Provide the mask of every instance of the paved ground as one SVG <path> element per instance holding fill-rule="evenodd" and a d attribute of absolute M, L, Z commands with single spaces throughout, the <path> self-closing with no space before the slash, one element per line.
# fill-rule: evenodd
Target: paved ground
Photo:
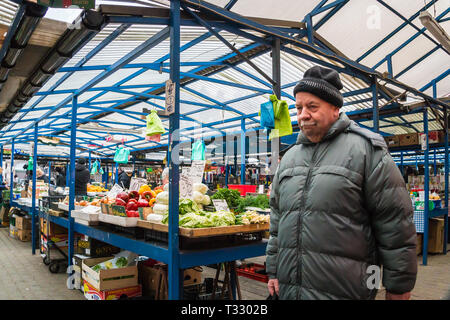
<path fill-rule="evenodd" d="M 31 255 L 31 243 L 9 238 L 9 228 L 0 228 L 0 300 L 85 300 L 84 296 L 80 291 L 67 289 L 66 284 L 67 275 L 63 273 L 53 275 L 43 263 L 38 250 L 36 255 Z M 438 300 L 443 298 L 450 288 L 450 253 L 446 255 L 429 255 L 428 266 L 422 266 L 422 256 L 418 257 L 419 271 L 416 286 L 412 294 L 412 300 Z M 266 284 L 239 276 L 242 298 L 246 300 L 250 299 L 259 300 L 266 299 L 268 294 Z M 215 270 L 204 266 L 202 278 L 215 276 Z M 245 261 L 263 264 L 266 257 L 257 257 Z M 377 299 L 383 299 L 385 292 L 382 288 L 378 295 Z M 224 279 L 222 273 L 219 279 Z"/>

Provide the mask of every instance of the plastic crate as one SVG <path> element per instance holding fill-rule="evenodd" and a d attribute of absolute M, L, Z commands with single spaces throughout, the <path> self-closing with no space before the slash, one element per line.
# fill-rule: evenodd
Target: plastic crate
<path fill-rule="evenodd" d="M 257 186 L 255 185 L 245 185 L 239 184 L 241 185 L 235 185 L 229 184 L 228 187 L 229 189 L 233 189 L 241 191 L 240 192 L 241 196 L 245 196 L 247 192 L 248 193 L 255 193 L 257 188 Z"/>
<path fill-rule="evenodd" d="M 267 283 L 269 279 L 268 275 L 265 272 L 265 266 L 263 265 L 258 264 L 254 263 L 249 263 L 236 268 L 236 271 L 238 275 L 252 279 L 258 281 Z"/>

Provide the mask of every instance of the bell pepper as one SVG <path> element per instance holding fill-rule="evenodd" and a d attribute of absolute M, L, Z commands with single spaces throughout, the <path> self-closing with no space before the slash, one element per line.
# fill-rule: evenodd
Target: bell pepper
<path fill-rule="evenodd" d="M 123 200 L 124 202 L 128 202 L 129 198 L 128 194 L 126 192 L 123 192 L 119 193 L 116 197 L 116 199 L 119 198 Z"/>
<path fill-rule="evenodd" d="M 129 196 L 129 199 L 134 199 L 139 200 L 139 195 L 138 191 L 131 191 L 128 196 Z"/>
<path fill-rule="evenodd" d="M 156 195 L 164 191 L 161 189 L 156 189 L 153 191 L 157 194 Z"/>
<path fill-rule="evenodd" d="M 149 206 L 149 202 L 148 201 L 144 199 L 140 199 L 137 203 L 137 206 L 140 207 L 147 207 Z"/>
<path fill-rule="evenodd" d="M 149 206 L 153 206 L 156 201 L 156 199 L 154 198 L 152 199 L 150 199 L 149 203 L 148 201 L 149 205 Z"/>
<path fill-rule="evenodd" d="M 144 193 L 142 192 L 149 191 L 151 190 L 150 186 L 146 185 L 142 185 L 144 186 L 141 186 L 139 190 L 139 194 L 141 195 Z"/>
<path fill-rule="evenodd" d="M 127 210 L 126 213 L 127 217 L 139 217 L 139 213 L 137 211 L 131 210 Z"/>
<path fill-rule="evenodd" d="M 133 202 L 129 202 L 126 206 L 126 210 L 131 211 L 136 211 L 138 210 L 138 206 L 137 203 Z"/>
<path fill-rule="evenodd" d="M 153 190 L 150 191 L 145 191 L 142 195 L 142 199 L 144 199 L 148 201 L 149 201 L 153 198 L 155 197 L 153 196 L 154 192 Z M 153 194 L 152 193 L 153 191 Z M 155 196 L 156 198 L 156 195 Z"/>
<path fill-rule="evenodd" d="M 130 199 L 127 203 L 133 202 L 136 203 L 139 201 L 137 200 L 133 198 L 134 199 Z"/>
<path fill-rule="evenodd" d="M 117 205 L 126 207 L 127 205 L 127 204 L 124 200 L 120 198 L 116 198 L 115 204 Z"/>

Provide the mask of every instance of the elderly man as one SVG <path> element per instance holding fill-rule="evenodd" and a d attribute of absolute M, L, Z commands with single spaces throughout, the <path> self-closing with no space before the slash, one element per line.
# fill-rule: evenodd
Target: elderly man
<path fill-rule="evenodd" d="M 296 143 L 283 157 L 276 172 L 270 197 L 271 213 L 270 237 L 267 248 L 267 272 L 269 276 L 268 288 L 271 295 L 278 294 L 280 299 L 374 299 L 379 285 L 376 280 L 381 278 L 380 268 L 382 264 L 382 283 L 386 290 L 386 299 L 401 300 L 409 299 L 415 284 L 417 271 L 416 242 L 416 233 L 412 218 L 413 212 L 412 205 L 400 172 L 393 161 L 381 136 L 360 127 L 339 111 L 343 104 L 343 98 L 339 90 L 343 88 L 337 71 L 315 66 L 305 72 L 304 77 L 293 90 L 296 101 L 298 123 L 301 130 Z"/>

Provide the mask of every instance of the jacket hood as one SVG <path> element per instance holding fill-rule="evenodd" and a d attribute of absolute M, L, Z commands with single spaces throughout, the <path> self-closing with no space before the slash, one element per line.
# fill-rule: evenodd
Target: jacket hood
<path fill-rule="evenodd" d="M 351 121 L 348 117 L 344 112 L 341 112 L 338 119 L 336 121 L 330 128 L 327 133 L 322 139 L 320 142 L 327 141 L 325 140 L 331 139 L 346 130 L 349 125 L 350 125 Z M 300 132 L 298 136 L 296 144 L 313 144 L 306 136 L 303 132 Z"/>
<path fill-rule="evenodd" d="M 85 169 L 87 167 L 84 165 L 76 163 L 75 170 L 77 171 L 81 171 Z"/>

